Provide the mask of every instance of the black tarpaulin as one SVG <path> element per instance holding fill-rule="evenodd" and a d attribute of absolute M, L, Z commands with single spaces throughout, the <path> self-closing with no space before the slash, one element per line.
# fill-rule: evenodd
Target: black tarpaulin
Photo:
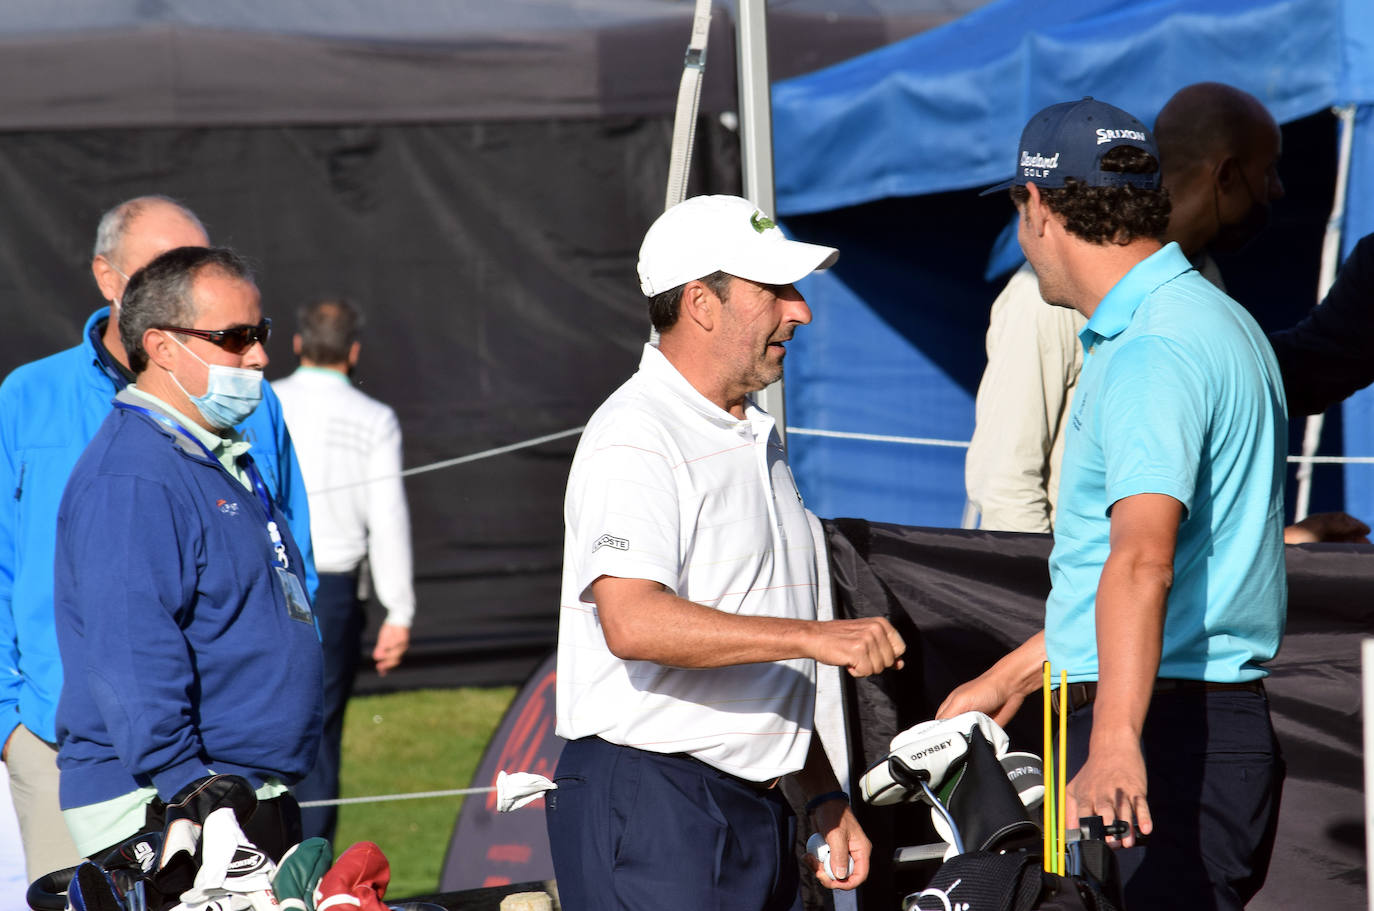
<path fill-rule="evenodd" d="M 292 371 L 291 334 L 296 307 L 313 296 L 342 295 L 354 299 L 367 315 L 357 387 L 394 407 L 402 425 L 405 467 L 418 467 L 578 427 L 635 369 L 648 332 L 647 311 L 634 274 L 642 232 L 661 210 L 671 135 L 670 117 L 374 126 L 115 130 L 0 135 L 0 302 L 7 328 L 0 336 L 0 373 L 78 342 L 84 320 L 102 303 L 89 269 L 95 225 L 107 206 L 141 193 L 162 192 L 184 201 L 204 219 L 213 242 L 231 245 L 254 262 L 266 314 L 275 320 L 267 377 L 275 379 Z M 359 688 L 517 682 L 554 644 L 562 547 L 562 497 L 577 437 L 416 476 L 405 482 L 412 520 L 418 604 L 411 649 L 400 669 L 379 680 L 366 660 Z M 737 142 L 712 119 L 701 119 L 692 192 L 738 192 Z"/>

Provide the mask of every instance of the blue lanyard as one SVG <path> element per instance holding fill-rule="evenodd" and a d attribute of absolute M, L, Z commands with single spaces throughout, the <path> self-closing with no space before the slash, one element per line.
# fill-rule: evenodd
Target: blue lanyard
<path fill-rule="evenodd" d="M 272 500 L 264 481 L 250 455 L 241 465 L 248 476 L 252 487 L 264 510 L 267 520 L 267 532 L 274 554 L 282 569 L 290 570 L 290 562 L 279 527 L 273 517 Z M 145 407 L 116 400 L 113 404 L 118 408 L 142 414 L 165 426 L 180 436 L 189 439 L 197 445 L 209 461 L 224 471 L 223 465 L 210 449 L 197 437 L 165 415 Z"/>

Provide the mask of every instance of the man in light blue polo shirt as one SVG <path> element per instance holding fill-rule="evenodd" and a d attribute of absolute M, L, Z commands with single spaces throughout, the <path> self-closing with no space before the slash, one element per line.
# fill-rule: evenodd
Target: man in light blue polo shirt
<path fill-rule="evenodd" d="M 1140 121 L 1109 105 L 1088 99 L 1049 107 L 1032 118 L 1022 135 L 1016 176 L 992 189 L 1008 188 L 1020 214 L 1019 239 L 1048 303 L 1072 308 L 1085 315 L 1083 372 L 1070 410 L 1045 630 L 946 699 L 940 716 L 978 708 L 1004 721 L 1040 686 L 1042 661 L 1068 672 L 1069 790 L 1065 819 L 1094 815 L 1133 822 L 1148 843 L 1127 832 L 1118 853 L 1128 908 L 1240 908 L 1263 884 L 1276 827 L 1283 769 L 1261 681 L 1281 641 L 1286 605 L 1282 534 L 1286 409 L 1277 362 L 1262 332 L 1245 310 L 1197 274 L 1176 244 L 1159 244 L 1169 213 L 1153 139 Z"/>

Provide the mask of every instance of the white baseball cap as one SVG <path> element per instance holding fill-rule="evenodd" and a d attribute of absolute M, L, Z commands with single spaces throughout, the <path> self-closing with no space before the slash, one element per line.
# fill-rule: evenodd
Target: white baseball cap
<path fill-rule="evenodd" d="M 642 291 L 648 298 L 718 271 L 762 284 L 788 285 L 815 271 L 827 269 L 839 258 L 837 249 L 787 239 L 776 223 L 749 201 L 736 196 L 714 195 L 691 197 L 664 212 L 649 229 L 640 248 L 638 271 Z"/>

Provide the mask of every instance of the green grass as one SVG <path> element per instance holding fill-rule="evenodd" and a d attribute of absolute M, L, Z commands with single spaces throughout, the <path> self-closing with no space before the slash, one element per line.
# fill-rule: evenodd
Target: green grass
<path fill-rule="evenodd" d="M 483 689 L 426 690 L 353 698 L 346 710 L 341 771 L 341 797 L 351 797 L 468 788 L 481 755 L 515 694 L 515 687 Z M 337 854 L 359 840 L 376 842 L 390 862 L 391 878 L 387 899 L 400 898 L 436 892 L 443 859 L 463 797 L 446 797 L 341 806 L 334 848 Z"/>

